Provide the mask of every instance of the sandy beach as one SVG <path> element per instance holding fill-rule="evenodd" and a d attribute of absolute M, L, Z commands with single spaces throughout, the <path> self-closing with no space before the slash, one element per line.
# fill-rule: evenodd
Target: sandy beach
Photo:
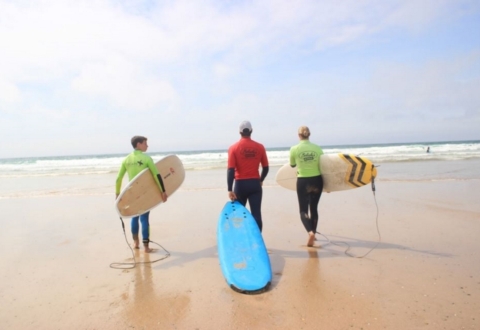
<path fill-rule="evenodd" d="M 227 200 L 225 170 L 189 171 L 184 184 L 169 200 L 151 212 L 151 239 L 170 251 L 170 258 L 151 264 L 139 264 L 134 269 L 122 270 L 110 268 L 111 263 L 132 261 L 132 253 L 125 240 L 120 221 L 113 207 L 115 174 L 25 179 L 1 179 L 0 202 L 2 217 L 0 264 L 1 329 L 338 329 L 480 329 L 480 265 L 477 254 L 480 249 L 480 205 L 476 196 L 480 190 L 480 179 L 476 177 L 430 180 L 418 175 L 415 180 L 399 179 L 395 168 L 380 167 L 375 200 L 370 187 L 322 195 L 319 229 L 329 240 L 319 235 L 315 248 L 306 248 L 307 236 L 299 220 L 295 193 L 279 187 L 274 181 L 276 168 L 272 168 L 264 186 L 263 212 L 264 224 L 263 236 L 269 252 L 274 276 L 270 291 L 257 295 L 242 295 L 231 290 L 224 281 L 218 262 L 216 244 L 216 228 L 219 212 Z M 147 256 L 141 251 L 135 252 L 136 261 L 151 261 L 162 257 L 165 253 L 160 250 Z M 352 258 L 345 253 L 348 243 L 350 255 L 362 256 L 377 244 L 377 207 L 381 243 L 365 258 Z M 457 168 L 478 169 L 478 161 L 456 163 Z M 130 243 L 129 223 L 126 219 L 127 237 Z"/>

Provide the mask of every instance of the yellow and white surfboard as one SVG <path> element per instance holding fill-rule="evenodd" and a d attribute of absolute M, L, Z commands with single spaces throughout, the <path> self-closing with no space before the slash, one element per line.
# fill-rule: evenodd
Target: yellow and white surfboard
<path fill-rule="evenodd" d="M 154 208 L 162 202 L 160 191 L 150 170 L 147 167 L 128 183 L 122 191 L 115 203 L 117 211 L 121 217 L 133 217 L 144 213 Z M 155 165 L 161 175 L 167 195 L 170 196 L 180 187 L 184 180 L 185 176 L 185 171 L 181 160 L 175 155 L 170 155 L 158 161 Z"/>
<path fill-rule="evenodd" d="M 366 158 L 349 154 L 323 154 L 320 158 L 320 164 L 324 185 L 324 191 L 327 192 L 339 191 L 361 187 L 371 182 L 377 175 L 377 170 L 373 163 Z M 296 190 L 297 173 L 296 168 L 292 168 L 289 164 L 284 164 L 279 170 L 276 175 L 276 182 L 281 186 L 287 189 Z"/>

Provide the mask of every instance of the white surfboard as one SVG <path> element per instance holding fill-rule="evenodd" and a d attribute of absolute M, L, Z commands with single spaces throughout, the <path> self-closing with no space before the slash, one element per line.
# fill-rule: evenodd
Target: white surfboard
<path fill-rule="evenodd" d="M 339 191 L 356 188 L 363 186 L 371 182 L 377 175 L 377 169 L 371 161 L 364 157 L 346 154 L 323 154 L 320 158 L 320 164 L 322 176 L 324 184 L 323 191 L 330 192 Z M 296 168 L 292 168 L 289 164 L 284 164 L 279 170 L 276 175 L 276 182 L 281 186 L 287 189 L 296 190 L 297 172 Z"/>
<path fill-rule="evenodd" d="M 121 217 L 135 217 L 149 211 L 161 203 L 162 203 L 161 194 L 152 174 L 148 168 L 146 168 L 127 184 L 120 194 L 118 198 L 115 202 L 115 206 L 118 212 Z M 185 176 L 185 171 L 181 160 L 175 155 L 168 155 L 157 162 L 155 165 L 162 178 L 165 189 L 169 197 L 180 187 L 184 180 Z"/>

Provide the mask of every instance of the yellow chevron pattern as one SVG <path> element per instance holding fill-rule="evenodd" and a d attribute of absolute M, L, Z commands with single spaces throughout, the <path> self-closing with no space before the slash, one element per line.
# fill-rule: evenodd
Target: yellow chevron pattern
<path fill-rule="evenodd" d="M 345 178 L 345 182 L 353 187 L 360 187 L 365 185 L 371 182 L 373 177 L 374 179 L 377 174 L 377 170 L 371 161 L 365 158 L 349 154 L 339 154 L 340 158 L 344 160 L 348 165 L 348 169 Z"/>

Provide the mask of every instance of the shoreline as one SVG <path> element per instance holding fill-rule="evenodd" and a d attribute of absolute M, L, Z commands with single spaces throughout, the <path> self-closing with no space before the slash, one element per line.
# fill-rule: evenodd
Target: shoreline
<path fill-rule="evenodd" d="M 0 177 L 0 199 L 23 198 L 33 198 L 64 195 L 69 196 L 102 195 L 108 195 L 113 194 L 115 181 L 117 173 L 109 173 L 105 174 L 95 174 L 29 177 Z M 480 180 L 480 158 L 471 160 L 411 162 L 407 163 L 382 163 L 377 165 L 378 173 L 375 183 L 388 182 L 408 183 L 419 182 L 476 181 Z M 206 190 L 226 189 L 226 168 L 205 170 L 186 170 L 186 179 L 178 191 L 197 190 Z M 281 166 L 271 166 L 269 173 L 264 183 L 264 187 L 278 187 L 275 178 L 276 173 Z M 122 187 L 125 187 L 127 181 L 125 177 Z"/>

